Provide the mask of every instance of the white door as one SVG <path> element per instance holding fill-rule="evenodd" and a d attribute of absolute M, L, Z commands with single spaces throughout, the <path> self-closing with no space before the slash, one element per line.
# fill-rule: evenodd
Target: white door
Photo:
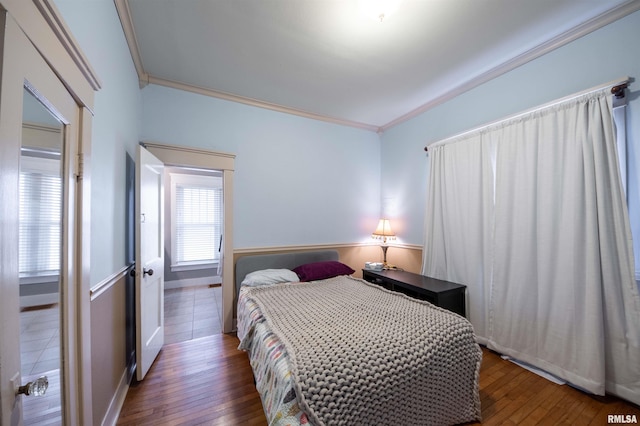
<path fill-rule="evenodd" d="M 10 16 L 0 14 L 0 31 L 4 31 L 4 42 L 1 47 L 0 115 L 0 335 L 0 425 L 31 423 L 24 416 L 22 408 L 36 396 L 19 394 L 15 391 L 31 379 L 32 367 L 28 372 L 23 369 L 36 350 L 43 349 L 29 342 L 29 348 L 22 342 L 23 350 L 21 354 L 21 328 L 20 287 L 20 260 L 19 247 L 25 248 L 19 242 L 20 215 L 19 200 L 19 189 L 23 132 L 23 112 L 33 112 L 27 104 L 30 100 L 54 119 L 61 140 L 58 148 L 62 169 L 60 206 L 63 213 L 57 222 L 59 236 L 52 244 L 52 250 L 59 250 L 59 260 L 54 261 L 57 266 L 49 267 L 49 273 L 57 276 L 60 294 L 51 302 L 58 307 L 50 324 L 43 322 L 38 326 L 50 330 L 50 325 L 57 329 L 50 337 L 57 340 L 57 345 L 51 348 L 49 355 L 57 359 L 47 370 L 50 380 L 59 377 L 57 389 L 49 389 L 49 395 L 55 398 L 55 418 L 47 420 L 64 424 L 77 423 L 78 401 L 77 383 L 75 373 L 78 365 L 75 350 L 76 335 L 74 318 L 75 276 L 75 222 L 76 161 L 79 132 L 79 108 L 67 90 Z M 31 278 L 46 272 L 31 270 Z M 40 121 L 35 115 L 29 120 L 39 126 Z M 42 414 L 43 410 L 40 406 L 37 410 Z"/>
<path fill-rule="evenodd" d="M 136 166 L 136 302 L 136 335 L 137 379 L 142 380 L 147 373 L 162 347 L 164 340 L 164 191 L 163 174 L 164 164 L 143 147 L 139 145 Z"/>

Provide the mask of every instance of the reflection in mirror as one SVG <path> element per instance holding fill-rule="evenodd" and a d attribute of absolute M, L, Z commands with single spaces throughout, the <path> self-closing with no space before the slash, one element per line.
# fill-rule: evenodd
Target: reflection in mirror
<path fill-rule="evenodd" d="M 19 261 L 20 283 L 20 342 L 22 383 L 26 383 L 44 376 L 48 377 L 49 387 L 44 396 L 30 396 L 22 398 L 24 424 L 62 424 L 61 403 L 61 338 L 60 329 L 61 309 L 60 286 L 62 211 L 62 169 L 61 154 L 63 150 L 63 125 L 25 88 L 23 98 L 22 151 L 20 169 Z"/>

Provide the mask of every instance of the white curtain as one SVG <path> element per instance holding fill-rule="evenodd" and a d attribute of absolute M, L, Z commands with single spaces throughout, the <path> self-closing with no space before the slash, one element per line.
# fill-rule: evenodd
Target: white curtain
<path fill-rule="evenodd" d="M 602 394 L 606 390 L 640 404 L 640 297 L 635 283 L 630 227 L 619 172 L 610 96 L 599 91 L 486 128 L 477 134 L 482 147 L 495 147 L 495 181 L 483 183 L 481 191 L 492 195 L 493 210 L 478 202 L 459 202 L 445 192 L 459 188 L 478 187 L 477 173 L 462 173 L 450 177 L 449 163 L 469 162 L 468 154 L 460 154 L 460 160 L 452 158 L 440 168 L 439 149 L 455 154 L 457 141 L 430 150 L 431 165 L 428 208 L 425 253 L 425 273 L 467 284 L 469 290 L 470 318 L 477 332 L 492 348 L 543 369 L 593 393 Z M 459 210 L 470 216 L 484 216 L 487 211 L 493 211 L 492 219 L 475 220 L 477 225 L 491 227 L 482 230 L 466 225 L 470 218 L 453 223 L 455 218 L 437 218 Z M 477 239 L 492 249 L 479 254 L 460 245 L 454 232 L 470 232 L 464 236 L 465 243 L 477 246 Z M 489 148 L 475 166 L 467 165 L 469 171 L 490 164 L 493 153 Z M 471 265 L 482 265 L 482 283 L 468 270 Z M 455 187 L 437 182 L 455 181 Z M 445 207 L 431 200 L 446 200 Z"/>
<path fill-rule="evenodd" d="M 467 315 L 482 343 L 487 343 L 482 337 L 487 336 L 488 302 L 489 286 L 483 286 L 491 281 L 491 233 L 493 217 L 493 177 L 492 152 L 496 150 L 491 143 L 482 140 L 482 136 L 478 134 L 470 137 L 458 139 L 449 144 L 429 149 L 430 167 L 427 205 L 425 246 L 422 272 L 428 276 L 467 284 L 468 298 L 474 303 L 467 303 Z"/>

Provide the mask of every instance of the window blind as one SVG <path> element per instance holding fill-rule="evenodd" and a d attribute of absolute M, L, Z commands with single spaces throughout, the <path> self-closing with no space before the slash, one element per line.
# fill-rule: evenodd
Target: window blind
<path fill-rule="evenodd" d="M 192 182 L 188 180 L 176 182 L 174 187 L 175 193 L 175 215 L 172 220 L 175 228 L 175 238 L 172 244 L 175 248 L 175 257 L 172 263 L 177 264 L 204 262 L 216 262 L 220 256 L 218 249 L 219 241 L 221 236 L 222 218 L 222 190 L 219 184 L 214 183 L 221 180 L 213 178 L 209 186 L 199 178 Z"/>
<path fill-rule="evenodd" d="M 60 268 L 60 261 L 62 194 L 59 159 L 41 158 L 23 155 L 22 159 L 19 186 L 19 271 L 21 275 L 35 275 L 51 273 L 58 273 Z"/>

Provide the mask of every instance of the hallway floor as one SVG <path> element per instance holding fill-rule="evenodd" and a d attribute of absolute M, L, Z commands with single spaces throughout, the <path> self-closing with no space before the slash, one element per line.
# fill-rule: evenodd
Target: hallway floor
<path fill-rule="evenodd" d="M 198 286 L 173 289 L 165 289 L 165 304 L 164 308 L 165 316 L 165 344 L 177 343 L 193 339 L 222 333 L 222 296 L 221 287 Z"/>
<path fill-rule="evenodd" d="M 60 388 L 60 340 L 59 327 L 60 315 L 59 304 L 30 308 L 21 309 L 20 318 L 21 373 L 23 385 L 44 375 L 48 377 L 49 387 L 45 395 L 40 397 L 31 396 L 22 398 L 23 406 L 23 419 L 24 425 L 61 425 Z"/>

